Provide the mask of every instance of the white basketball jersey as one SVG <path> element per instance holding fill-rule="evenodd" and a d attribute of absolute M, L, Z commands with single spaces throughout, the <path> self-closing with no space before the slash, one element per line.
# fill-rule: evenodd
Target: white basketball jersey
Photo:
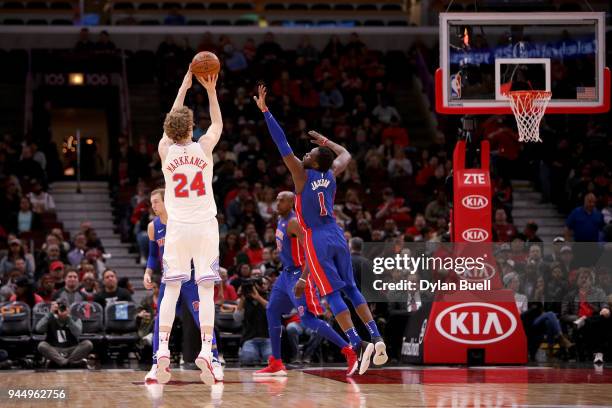
<path fill-rule="evenodd" d="M 213 160 L 212 153 L 206 154 L 199 143 L 193 142 L 191 144 L 183 145 L 172 144 L 169 148 L 162 167 L 165 180 L 165 195 L 164 200 L 169 220 L 184 223 L 201 223 L 216 217 L 217 210 L 212 189 L 213 167 Z"/>

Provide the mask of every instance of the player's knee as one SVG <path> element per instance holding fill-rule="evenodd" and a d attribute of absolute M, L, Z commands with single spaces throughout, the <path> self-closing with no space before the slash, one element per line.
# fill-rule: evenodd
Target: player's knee
<path fill-rule="evenodd" d="M 348 285 L 341 289 L 349 299 L 353 305 L 355 307 L 356 307 L 362 304 L 366 303 L 366 301 L 364 297 L 357 287 L 352 285 Z"/>
<path fill-rule="evenodd" d="M 206 289 L 213 289 L 214 287 L 214 281 L 209 280 L 205 280 L 198 283 L 198 286 L 200 286 Z"/>
<path fill-rule="evenodd" d="M 305 312 L 300 318 L 304 326 L 309 329 L 314 330 L 316 331 L 318 319 L 311 313 L 309 312 Z"/>
<path fill-rule="evenodd" d="M 326 297 L 331 310 L 334 315 L 335 316 L 343 312 L 348 310 L 348 308 L 341 296 L 339 291 L 335 291 L 327 295 Z"/>

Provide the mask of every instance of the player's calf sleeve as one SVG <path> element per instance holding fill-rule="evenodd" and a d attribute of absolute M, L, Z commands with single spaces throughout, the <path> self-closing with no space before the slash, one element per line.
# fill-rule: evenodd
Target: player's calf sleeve
<path fill-rule="evenodd" d="M 348 308 L 343 299 L 339 291 L 335 291 L 325 296 L 327 301 L 334 316 L 338 315 L 338 314 L 348 310 Z"/>
<path fill-rule="evenodd" d="M 344 294 L 348 297 L 354 307 L 356 308 L 360 305 L 366 303 L 366 301 L 364 297 L 357 287 L 350 285 L 352 286 L 347 285 L 341 289 Z"/>
<path fill-rule="evenodd" d="M 268 323 L 268 327 L 269 335 L 271 342 L 272 353 L 275 359 L 281 359 L 281 347 L 282 327 L 281 316 L 277 313 L 275 313 L 269 306 L 266 310 L 266 314 Z"/>
<path fill-rule="evenodd" d="M 337 346 L 341 349 L 348 345 L 348 343 L 326 322 L 317 318 L 310 312 L 305 312 L 300 318 L 304 326 L 312 330 Z"/>
<path fill-rule="evenodd" d="M 199 319 L 201 331 L 210 335 L 210 340 L 212 343 L 212 338 L 215 316 L 214 293 L 214 282 L 210 281 L 203 281 L 198 284 L 199 306 Z"/>

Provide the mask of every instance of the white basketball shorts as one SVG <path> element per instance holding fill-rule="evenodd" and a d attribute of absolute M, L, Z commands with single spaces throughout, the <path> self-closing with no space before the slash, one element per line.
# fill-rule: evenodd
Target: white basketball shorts
<path fill-rule="evenodd" d="M 208 280 L 215 281 L 221 280 L 218 273 L 219 263 L 219 232 L 217 219 L 213 218 L 202 223 L 192 224 L 181 223 L 169 220 L 166 229 L 163 260 L 163 282 L 176 281 L 184 282 L 189 280 L 191 275 L 191 261 L 193 260 L 195 271 L 194 277 L 197 283 Z"/>

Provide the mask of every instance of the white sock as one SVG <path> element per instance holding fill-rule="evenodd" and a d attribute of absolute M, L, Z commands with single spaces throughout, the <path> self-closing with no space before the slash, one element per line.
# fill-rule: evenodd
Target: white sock
<path fill-rule="evenodd" d="M 212 353 L 211 348 L 212 350 L 212 335 L 208 334 L 206 334 L 202 339 L 201 350 L 201 354 L 207 355 L 211 355 Z"/>
<path fill-rule="evenodd" d="M 161 332 L 159 333 L 159 337 L 158 352 L 160 352 L 165 353 L 169 351 L 169 337 L 170 333 L 168 332 Z"/>

